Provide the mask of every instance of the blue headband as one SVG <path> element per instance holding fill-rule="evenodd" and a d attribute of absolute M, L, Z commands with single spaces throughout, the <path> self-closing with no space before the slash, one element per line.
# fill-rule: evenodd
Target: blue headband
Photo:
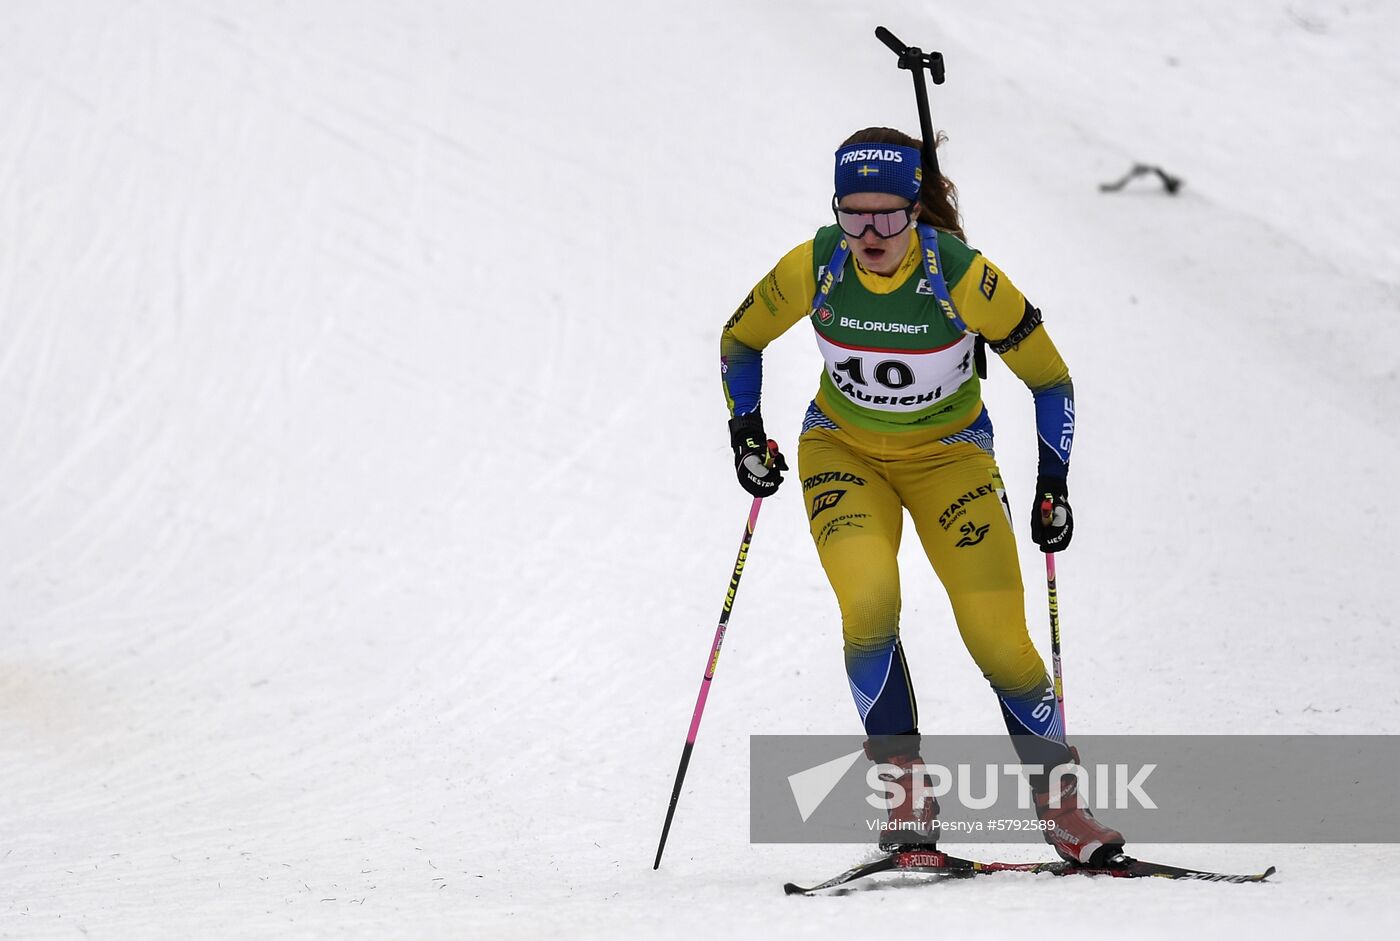
<path fill-rule="evenodd" d="M 855 143 L 838 150 L 835 155 L 835 193 L 838 199 L 856 192 L 878 192 L 899 195 L 911 201 L 917 201 L 922 183 L 921 160 L 920 152 L 917 148 L 894 144 Z"/>

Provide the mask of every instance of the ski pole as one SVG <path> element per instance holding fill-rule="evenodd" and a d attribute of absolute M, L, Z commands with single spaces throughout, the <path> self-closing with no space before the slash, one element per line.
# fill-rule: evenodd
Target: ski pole
<path fill-rule="evenodd" d="M 1044 553 L 1046 568 L 1049 617 L 1051 632 L 1051 645 L 1054 688 L 1057 703 L 1060 709 L 1061 721 L 1067 727 L 1065 716 L 1061 654 L 1061 635 L 1059 622 L 1055 559 L 1055 552 Z M 1041 505 L 1042 520 L 1047 526 L 1050 522 L 1053 514 L 1053 502 L 1047 499 Z"/>
<path fill-rule="evenodd" d="M 927 68 L 934 84 L 943 84 L 945 77 L 944 63 L 941 52 L 924 53 L 920 48 L 907 46 L 899 40 L 884 26 L 876 27 L 875 36 L 899 57 L 898 67 L 912 72 L 922 135 L 922 154 L 925 171 L 935 178 L 941 175 L 936 157 L 934 133 L 930 115 L 927 91 L 923 72 Z"/>
<path fill-rule="evenodd" d="M 678 802 L 683 782 L 691 757 L 730 615 L 755 529 L 763 498 L 755 497 L 752 502 L 744 532 L 714 637 L 674 783 L 664 824 L 652 869 L 658 869 Z M 777 449 L 776 442 L 769 440 L 769 462 Z"/>

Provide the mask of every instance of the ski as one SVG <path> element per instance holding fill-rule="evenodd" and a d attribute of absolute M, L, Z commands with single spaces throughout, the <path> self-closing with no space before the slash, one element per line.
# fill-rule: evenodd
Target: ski
<path fill-rule="evenodd" d="M 858 865 L 840 874 L 814 886 L 804 888 L 787 882 L 783 887 L 786 894 L 800 894 L 807 895 L 850 882 L 877 873 L 898 869 L 900 857 L 908 854 L 891 853 L 869 862 Z"/>
<path fill-rule="evenodd" d="M 802 887 L 790 882 L 784 885 L 785 894 L 809 895 L 882 872 L 909 872 L 963 878 L 1007 872 L 1046 873 L 1058 876 L 1079 875 L 1124 878 L 1159 878 L 1232 883 L 1263 882 L 1277 871 L 1272 865 L 1259 874 L 1230 874 L 1172 866 L 1120 855 L 1102 867 L 1092 867 L 1060 860 L 1022 863 L 971 860 L 952 856 L 937 850 L 892 853 L 852 868 L 841 874 L 811 887 Z"/>

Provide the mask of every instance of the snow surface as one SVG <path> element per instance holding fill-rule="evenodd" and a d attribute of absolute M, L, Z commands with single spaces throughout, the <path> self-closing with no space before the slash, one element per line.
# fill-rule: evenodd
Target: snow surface
<path fill-rule="evenodd" d="M 949 82 L 932 93 L 971 236 L 1042 308 L 1077 380 L 1076 546 L 1059 561 L 1070 730 L 1100 732 L 1395 733 L 1400 639 L 1390 580 L 1400 557 L 1390 505 L 1400 461 L 1400 179 L 1400 7 L 1391 2 L 913 3 L 648 4 L 66 0 L 0 5 L 0 754 L 0 937 L 858 937 L 869 936 L 1391 937 L 1400 849 L 1370 845 L 1134 847 L 1144 856 L 1229 870 L 1281 865 L 1273 885 L 1235 886 L 1014 877 L 793 900 L 778 886 L 844 869 L 859 847 L 751 846 L 747 840 L 747 735 L 860 731 L 843 675 L 837 614 L 792 491 L 767 501 L 662 870 L 650 861 L 748 501 L 732 480 L 716 365 L 718 327 L 774 259 L 826 221 L 831 151 L 850 130 L 873 123 L 918 128 L 907 78 L 870 34 L 877 24 L 947 56 Z M 958 640 L 937 585 L 912 544 L 905 555 L 905 638 L 929 731 L 996 732 L 998 711 Z M 764 413 L 789 451 L 819 370 L 809 339 L 789 336 L 769 351 Z M 1014 495 L 1034 485 L 1030 397 L 995 363 L 989 391 L 1003 472 Z M 1141 159 L 1187 180 L 1175 200 L 1142 183 L 1114 197 L 1096 191 Z M 1023 552 L 1028 585 L 1039 582 L 1039 554 Z"/>

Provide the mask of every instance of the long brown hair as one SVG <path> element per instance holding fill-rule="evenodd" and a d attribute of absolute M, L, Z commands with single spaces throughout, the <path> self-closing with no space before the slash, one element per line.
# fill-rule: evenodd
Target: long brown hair
<path fill-rule="evenodd" d="M 965 240 L 958 208 L 956 188 L 946 177 L 925 172 L 920 193 L 920 220 Z M 898 130 L 886 127 L 871 127 L 856 132 L 843 142 L 842 147 L 858 143 L 893 144 L 921 149 L 921 141 Z M 934 150 L 948 138 L 940 131 L 935 135 Z"/>

